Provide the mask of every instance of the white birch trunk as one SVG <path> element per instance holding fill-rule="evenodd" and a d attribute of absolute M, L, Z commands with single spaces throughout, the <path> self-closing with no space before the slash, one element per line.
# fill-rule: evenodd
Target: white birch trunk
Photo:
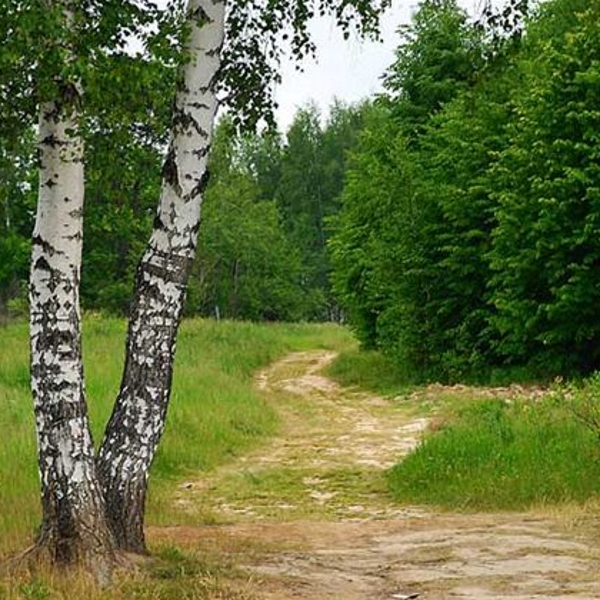
<path fill-rule="evenodd" d="M 215 86 L 221 62 L 220 53 L 224 37 L 225 0 L 190 0 L 188 7 L 189 35 L 187 45 L 190 61 L 182 68 L 181 82 L 176 94 L 171 140 L 163 171 L 163 184 L 153 232 L 147 250 L 138 267 L 135 292 L 130 317 L 126 349 L 126 362 L 119 395 L 105 434 L 97 462 L 106 500 L 109 524 L 120 548 L 135 552 L 145 552 L 143 522 L 147 482 L 150 466 L 163 431 L 170 395 L 176 336 L 182 313 L 190 267 L 196 251 L 202 195 L 207 179 L 207 159 L 212 139 L 212 131 L 217 108 Z"/>
<path fill-rule="evenodd" d="M 42 491 L 43 520 L 37 545 L 49 551 L 51 562 L 67 564 L 83 563 L 102 578 L 108 574 L 112 560 L 112 544 L 106 524 L 102 494 L 96 479 L 93 444 L 91 439 L 85 399 L 81 350 L 81 333 L 79 301 L 84 183 L 82 142 L 78 134 L 78 91 L 73 87 L 64 87 L 58 100 L 41 104 L 38 142 L 40 157 L 38 206 L 33 241 L 30 293 L 31 314 L 30 321 L 32 386 L 38 445 L 38 459 Z"/>

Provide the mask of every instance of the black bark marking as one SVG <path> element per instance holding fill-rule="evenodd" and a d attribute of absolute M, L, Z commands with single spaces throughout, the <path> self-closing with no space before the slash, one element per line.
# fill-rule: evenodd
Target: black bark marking
<path fill-rule="evenodd" d="M 190 18 L 196 21 L 198 26 L 201 27 L 211 22 L 212 22 L 209 15 L 206 12 L 200 5 L 196 9 L 191 12 Z"/>
<path fill-rule="evenodd" d="M 153 224 L 153 228 L 156 230 L 161 231 L 165 231 L 166 227 L 159 213 L 158 212 L 155 216 Z"/>
<path fill-rule="evenodd" d="M 45 271 L 52 272 L 52 268 L 45 256 L 40 256 L 36 261 L 33 268 L 36 270 L 41 270 Z"/>
<path fill-rule="evenodd" d="M 52 108 L 49 110 L 43 111 L 42 116 L 43 114 L 43 120 L 48 121 L 52 121 L 56 122 L 61 112 L 60 107 L 55 103 L 51 104 Z"/>
<path fill-rule="evenodd" d="M 207 188 L 210 178 L 210 173 L 208 169 L 206 169 L 200 179 L 197 185 L 190 192 L 185 199 L 187 201 L 193 200 L 200 195 L 204 194 Z"/>
<path fill-rule="evenodd" d="M 207 140 L 210 133 L 203 129 L 196 119 L 188 112 L 182 109 L 178 109 L 174 114 L 172 124 L 173 122 L 173 128 L 181 132 L 185 132 L 193 129 L 202 138 Z"/>
<path fill-rule="evenodd" d="M 62 81 L 59 85 L 60 102 L 57 102 L 57 111 L 61 111 L 65 107 L 79 107 L 81 100 L 81 95 L 77 85 L 72 82 Z"/>
<path fill-rule="evenodd" d="M 199 159 L 203 159 L 209 154 L 210 150 L 210 146 L 206 146 L 193 151 L 191 153 Z"/>
<path fill-rule="evenodd" d="M 211 77 L 209 81 L 206 86 L 202 86 L 197 89 L 202 94 L 207 94 L 215 89 L 216 82 L 218 81 L 221 75 L 221 67 L 215 71 L 215 72 Z M 213 50 L 216 52 L 220 52 L 221 48 L 220 47 Z"/>
<path fill-rule="evenodd" d="M 32 245 L 40 247 L 42 253 L 47 255 L 51 257 L 60 252 L 52 245 L 45 240 L 39 235 L 33 235 L 32 238 Z"/>
<path fill-rule="evenodd" d="M 40 140 L 40 144 L 46 146 L 50 147 L 54 149 L 58 147 L 62 146 L 66 143 L 60 139 L 53 133 L 48 135 L 44 138 Z"/>
<path fill-rule="evenodd" d="M 182 193 L 181 185 L 180 184 L 176 161 L 176 154 L 174 148 L 170 148 L 165 159 L 162 172 L 162 176 L 165 182 L 173 188 L 180 197 Z"/>
<path fill-rule="evenodd" d="M 211 110 L 211 107 L 207 104 L 203 102 L 196 101 L 194 102 L 189 102 L 188 105 L 192 108 L 199 110 Z"/>
<path fill-rule="evenodd" d="M 87 416 L 87 410 L 84 404 L 83 408 L 80 402 L 55 404 L 48 407 L 44 410 L 47 420 L 47 426 L 52 427 Z M 44 389 L 47 393 L 54 394 L 73 388 L 74 386 L 64 382 L 50 385 Z"/>

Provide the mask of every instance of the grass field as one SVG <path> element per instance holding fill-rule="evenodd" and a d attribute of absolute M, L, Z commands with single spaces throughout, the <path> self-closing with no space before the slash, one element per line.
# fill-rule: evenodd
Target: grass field
<path fill-rule="evenodd" d="M 324 325 L 275 325 L 192 320 L 183 323 L 179 337 L 171 407 L 164 438 L 152 471 L 147 515 L 149 524 L 173 523 L 173 515 L 170 509 L 170 491 L 175 482 L 190 473 L 209 470 L 241 453 L 277 430 L 277 417 L 252 388 L 252 377 L 257 370 L 289 351 L 320 347 L 341 349 L 353 346 L 351 336 L 342 328 Z M 27 324 L 19 323 L 0 328 L 0 428 L 4 438 L 0 448 L 0 555 L 23 547 L 30 542 L 39 523 L 39 499 L 34 430 L 29 387 Z M 91 315 L 84 322 L 84 355 L 87 393 L 95 440 L 99 441 L 117 392 L 122 369 L 125 323 L 121 320 Z"/>
<path fill-rule="evenodd" d="M 426 504 L 461 510 L 523 509 L 567 503 L 583 503 L 600 495 L 600 376 L 579 387 L 562 388 L 545 399 L 506 400 L 480 397 L 472 390 L 430 393 L 427 389 L 410 387 L 407 376 L 378 353 L 359 353 L 347 329 L 324 325 L 274 325 L 192 320 L 184 323 L 179 338 L 171 408 L 163 441 L 152 471 L 147 515 L 149 524 L 177 524 L 187 516 L 172 505 L 174 487 L 185 478 L 209 471 L 245 453 L 278 431 L 277 415 L 251 385 L 256 371 L 289 352 L 321 348 L 342 352 L 328 371 L 344 385 L 355 385 L 394 398 L 407 414 L 432 416 L 435 425 L 415 452 L 388 471 L 389 498 L 400 504 Z M 0 599 L 64 599 L 85 596 L 90 600 L 176 600 L 188 598 L 212 600 L 248 600 L 246 574 L 235 569 L 235 553 L 252 552 L 252 548 L 236 548 L 231 557 L 207 548 L 194 550 L 160 546 L 153 548 L 156 560 L 134 577 L 125 577 L 107 591 L 91 588 L 84 579 L 62 580 L 47 572 L 40 577 L 26 573 L 0 580 Z M 30 543 L 40 519 L 34 433 L 29 383 L 27 324 L 19 323 L 0 328 L 0 426 L 5 437 L 0 447 L 0 555 L 6 556 Z M 84 322 L 84 355 L 88 397 L 95 438 L 98 442 L 118 389 L 122 367 L 125 323 L 121 320 L 91 315 Z M 340 484 L 345 491 L 352 490 L 352 473 L 345 473 Z M 277 481 L 272 486 L 280 495 L 288 483 Z"/>

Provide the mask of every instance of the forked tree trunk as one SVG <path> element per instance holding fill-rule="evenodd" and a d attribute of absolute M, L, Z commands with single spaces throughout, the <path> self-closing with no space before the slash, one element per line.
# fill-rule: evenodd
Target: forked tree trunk
<path fill-rule="evenodd" d="M 38 461 L 41 480 L 43 519 L 37 543 L 55 564 L 82 565 L 102 579 L 108 578 L 114 557 L 112 537 L 106 523 L 103 497 L 97 481 L 93 446 L 88 421 L 83 379 L 79 298 L 84 184 L 83 177 L 83 148 L 78 132 L 77 112 L 78 92 L 73 86 L 64 86 L 58 101 L 41 104 L 39 129 L 40 175 L 38 206 L 33 241 L 30 293 L 31 314 L 30 323 L 32 384 L 38 446 Z"/>
<path fill-rule="evenodd" d="M 170 397 L 176 337 L 182 313 L 190 267 L 195 254 L 202 193 L 207 179 L 206 162 L 212 139 L 212 130 L 217 107 L 215 85 L 220 65 L 220 53 L 224 35 L 225 0 L 190 0 L 188 8 L 189 31 L 187 48 L 189 62 L 182 68 L 181 81 L 176 97 L 170 146 L 164 167 L 162 190 L 151 240 L 138 268 L 126 344 L 126 361 L 118 399 L 107 427 L 97 461 L 99 475 L 104 491 L 109 524 L 119 547 L 124 550 L 141 553 L 146 551 L 143 524 L 148 475 L 163 430 Z"/>

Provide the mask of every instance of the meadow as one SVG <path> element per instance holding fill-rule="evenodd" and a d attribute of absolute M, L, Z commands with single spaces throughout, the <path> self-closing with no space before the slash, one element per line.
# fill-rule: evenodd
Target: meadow
<path fill-rule="evenodd" d="M 333 325 L 269 324 L 191 319 L 182 324 L 178 345 L 171 407 L 163 441 L 152 470 L 147 511 L 148 525 L 211 524 L 174 506 L 174 489 L 188 478 L 195 479 L 259 446 L 281 430 L 277 414 L 252 384 L 257 371 L 290 352 L 322 348 L 340 353 L 327 372 L 343 385 L 367 389 L 392 399 L 402 414 L 431 417 L 431 426 L 418 448 L 381 477 L 381 501 L 401 505 L 429 505 L 437 509 L 457 511 L 488 511 L 593 506 L 600 495 L 600 376 L 577 384 L 554 386 L 545 395 L 519 399 L 489 398 L 488 388 L 415 387 L 409 374 L 377 352 L 359 352 L 349 330 Z M 108 591 L 91 588 L 84 578 L 64 580 L 52 573 L 22 573 L 0 580 L 0 598 L 20 600 L 86 596 L 93 600 L 202 598 L 208 600 L 244 600 L 253 598 L 248 574 L 235 566 L 240 557 L 256 549 L 228 541 L 226 553 L 209 545 L 191 547 L 159 543 L 152 546 L 154 560 L 134 576 L 121 578 Z M 0 556 L 8 557 L 32 542 L 40 517 L 34 429 L 29 384 L 27 323 L 13 323 L 0 328 L 0 423 L 5 439 L 0 448 Z M 88 402 L 95 440 L 98 444 L 118 390 L 122 367 L 125 326 L 124 320 L 88 314 L 84 321 L 84 356 Z M 344 493 L 353 494 L 353 479 L 346 473 L 339 483 Z M 297 492 L 279 480 L 273 489 L 279 496 Z"/>
<path fill-rule="evenodd" d="M 193 319 L 183 323 L 179 336 L 171 406 L 163 441 L 152 469 L 147 514 L 149 524 L 172 524 L 174 517 L 170 508 L 173 486 L 187 475 L 209 470 L 246 451 L 278 430 L 277 416 L 253 388 L 252 379 L 257 370 L 289 352 L 312 348 L 341 349 L 351 347 L 353 343 L 349 333 L 342 328 L 326 325 L 261 324 Z M 29 383 L 28 334 L 26 323 L 15 323 L 0 328 L 0 428 L 4 438 L 0 448 L 0 555 L 5 555 L 26 546 L 32 540 L 40 519 L 39 490 L 35 452 L 35 437 Z M 84 356 L 87 396 L 95 442 L 99 442 L 118 390 L 124 355 L 125 324 L 123 320 L 89 314 L 84 321 Z"/>

